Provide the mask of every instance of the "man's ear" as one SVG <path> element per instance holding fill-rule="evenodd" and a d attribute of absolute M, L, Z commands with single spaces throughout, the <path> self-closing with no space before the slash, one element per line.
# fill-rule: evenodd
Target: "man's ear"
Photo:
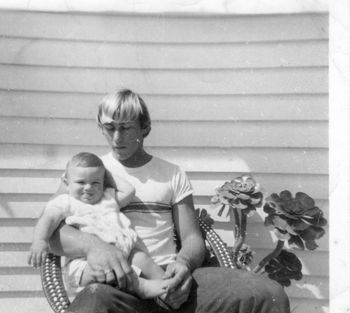
<path fill-rule="evenodd" d="M 146 126 L 146 127 L 141 129 L 141 132 L 144 139 L 149 134 L 151 130 L 151 126 Z"/>

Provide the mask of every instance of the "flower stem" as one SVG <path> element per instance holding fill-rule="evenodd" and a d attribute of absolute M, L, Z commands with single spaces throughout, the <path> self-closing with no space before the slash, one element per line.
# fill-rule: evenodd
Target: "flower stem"
<path fill-rule="evenodd" d="M 275 248 L 271 253 L 264 257 L 254 269 L 253 271 L 254 273 L 258 273 L 263 269 L 268 262 L 279 255 L 282 250 L 284 245 L 284 241 L 278 240 L 277 244 Z"/>
<path fill-rule="evenodd" d="M 237 265 L 237 260 L 240 249 L 245 241 L 246 235 L 247 218 L 246 214 L 241 211 L 240 214 L 238 213 L 236 208 L 235 208 L 237 216 L 238 216 L 239 224 L 239 228 L 237 231 L 237 237 L 235 238 L 235 242 L 233 248 L 232 255 L 232 259 L 235 265 L 239 268 L 238 263 Z"/>
<path fill-rule="evenodd" d="M 241 227 L 240 218 L 237 208 L 233 207 L 232 206 L 233 212 L 235 225 L 234 228 L 234 236 L 235 240 L 238 239 L 240 232 Z"/>

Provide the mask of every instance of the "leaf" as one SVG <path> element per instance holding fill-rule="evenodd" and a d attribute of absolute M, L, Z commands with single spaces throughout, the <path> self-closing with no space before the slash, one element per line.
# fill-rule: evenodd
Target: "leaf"
<path fill-rule="evenodd" d="M 309 240 L 311 241 L 307 241 L 306 240 L 305 245 L 308 250 L 314 250 L 318 247 L 317 243 L 313 240 Z"/>
<path fill-rule="evenodd" d="M 223 213 L 225 207 L 226 207 L 225 203 L 224 206 L 223 204 L 218 213 L 219 214 L 217 215 L 221 217 Z"/>
<path fill-rule="evenodd" d="M 292 228 L 293 230 L 298 231 L 302 231 L 308 228 L 309 226 L 310 228 L 310 224 L 305 223 L 303 220 L 289 220 L 288 222 Z"/>
<path fill-rule="evenodd" d="M 309 209 L 314 207 L 315 206 L 315 202 L 313 198 L 312 198 L 306 194 L 302 192 L 297 192 L 295 196 L 296 199 L 301 206 L 305 209 Z"/>
<path fill-rule="evenodd" d="M 271 202 L 269 202 L 265 204 L 263 208 L 264 212 L 268 214 L 275 214 L 276 212 L 275 208 L 275 204 Z"/>
<path fill-rule="evenodd" d="M 315 226 L 310 226 L 310 227 L 299 233 L 300 237 L 306 241 L 308 241 L 318 239 L 322 237 L 325 233 L 325 231 L 323 228 Z"/>
<path fill-rule="evenodd" d="M 292 200 L 292 195 L 290 191 L 289 190 L 285 190 L 281 192 L 280 195 L 281 200 L 286 201 Z"/>
<path fill-rule="evenodd" d="M 299 236 L 291 235 L 291 237 L 288 241 L 289 246 L 293 249 L 305 250 L 305 247 L 303 242 L 300 238 Z"/>

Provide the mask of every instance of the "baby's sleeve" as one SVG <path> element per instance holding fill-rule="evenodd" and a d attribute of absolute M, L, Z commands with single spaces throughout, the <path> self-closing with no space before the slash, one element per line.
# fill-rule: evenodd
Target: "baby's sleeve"
<path fill-rule="evenodd" d="M 69 200 L 69 196 L 66 194 L 61 194 L 48 202 L 45 208 L 46 213 L 49 214 L 53 211 L 60 211 L 62 220 L 68 216 L 72 214 L 71 209 L 70 201 Z"/>

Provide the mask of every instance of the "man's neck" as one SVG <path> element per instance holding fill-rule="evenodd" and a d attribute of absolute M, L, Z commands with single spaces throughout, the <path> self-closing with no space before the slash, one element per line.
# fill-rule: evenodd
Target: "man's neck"
<path fill-rule="evenodd" d="M 130 168 L 135 168 L 140 167 L 146 164 L 152 159 L 152 155 L 148 154 L 143 148 L 139 150 L 134 154 L 134 155 L 129 158 L 125 160 L 119 160 L 120 163 L 124 166 Z"/>

